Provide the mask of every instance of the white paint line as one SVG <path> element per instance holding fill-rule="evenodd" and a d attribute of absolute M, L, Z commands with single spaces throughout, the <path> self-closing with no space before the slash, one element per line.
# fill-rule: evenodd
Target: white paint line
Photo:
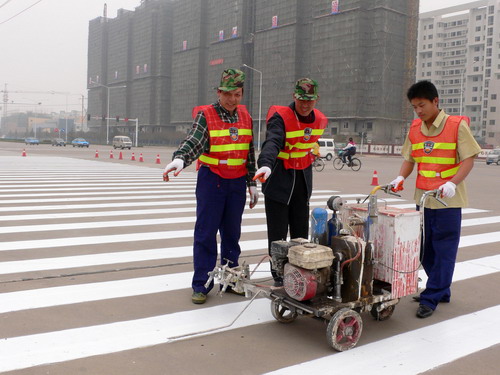
<path fill-rule="evenodd" d="M 129 186 L 111 187 L 92 187 L 78 188 L 74 187 L 70 188 L 49 188 L 43 189 L 39 188 L 35 189 L 6 189 L 0 190 L 0 193 L 14 192 L 16 194 L 0 194 L 0 198 L 35 196 L 39 197 L 44 196 L 78 195 L 88 195 L 107 194 L 111 192 L 114 194 L 121 194 L 134 193 L 138 191 L 142 193 L 145 191 L 158 191 L 181 192 L 192 190 L 194 193 L 195 185 L 179 185 L 177 186 L 137 186 L 133 187 Z M 71 193 L 66 193 L 67 190 Z"/>
<path fill-rule="evenodd" d="M 179 190 L 172 190 L 159 187 L 160 188 L 150 188 L 133 190 L 123 191 L 112 190 L 108 191 L 74 192 L 38 193 L 30 193 L 26 194 L 22 193 L 16 194 L 6 194 L 0 195 L 0 198 L 26 198 L 31 197 L 32 200 L 40 201 L 40 197 L 65 197 L 69 196 L 88 197 L 87 200 L 93 200 L 95 196 L 101 196 L 108 195 L 117 196 L 121 195 L 132 196 L 136 194 L 144 194 L 148 192 L 160 193 L 159 192 L 167 193 L 169 198 L 175 194 L 180 194 L 190 192 L 190 195 L 183 195 L 180 197 L 192 197 L 194 194 L 194 188 L 189 187 Z"/>
<path fill-rule="evenodd" d="M 108 186 L 113 187 L 118 187 L 122 186 L 125 187 L 132 186 L 130 187 L 139 186 L 172 186 L 176 187 L 186 185 L 190 186 L 196 183 L 190 184 L 189 181 L 172 183 L 170 181 L 167 185 L 164 181 L 150 182 L 133 182 L 136 180 L 128 178 L 126 182 L 119 181 L 115 182 L 103 183 L 66 183 L 62 184 L 60 183 L 54 184 L 50 183 L 38 184 L 2 184 L 1 186 L 4 188 L 15 189 L 14 191 L 26 190 L 38 188 L 42 188 L 53 189 L 71 187 L 84 187 L 88 188 L 93 187 L 104 187 Z"/>
<path fill-rule="evenodd" d="M 167 192 L 163 193 L 165 194 L 129 196 L 131 195 L 117 197 L 113 196 L 99 197 L 87 197 L 65 198 L 49 198 L 41 199 L 34 197 L 31 199 L 16 199 L 0 200 L 0 204 L 26 204 L 24 203 L 34 204 L 33 209 L 39 203 L 58 203 L 67 202 L 90 201 L 102 201 L 129 200 L 142 200 L 165 199 L 193 198 L 194 193 L 184 194 L 170 194 Z"/>
<path fill-rule="evenodd" d="M 352 350 L 346 351 L 268 373 L 275 375 L 301 375 L 309 373 L 331 373 L 332 369 L 338 374 L 363 374 L 368 373 L 390 375 L 413 375 L 421 373 L 500 343 L 500 305 L 489 308 L 412 331 L 404 333 L 365 345 L 361 344 Z"/>
<path fill-rule="evenodd" d="M 489 210 L 479 209 L 469 208 L 463 208 L 462 210 L 462 214 L 468 214 L 483 213 L 491 211 Z M 397 208 L 404 208 L 402 209 L 411 208 L 409 209 L 413 208 L 414 209 L 416 207 L 415 203 L 410 203 L 412 204 L 404 204 L 390 205 Z"/>
<path fill-rule="evenodd" d="M 113 265 L 138 262 L 187 257 L 192 257 L 193 246 L 178 246 L 180 247 L 161 248 L 142 250 L 116 252 L 73 256 L 32 259 L 27 260 L 9 261 L 0 262 L 0 274 L 9 274 L 51 270 L 76 268 L 103 265 Z M 240 247 L 243 252 L 257 250 L 263 250 L 267 255 L 267 239 L 256 239 L 254 240 L 240 241 Z"/>
<path fill-rule="evenodd" d="M 171 274 L 103 282 L 35 289 L 5 293 L 0 293 L 0 314 L 9 312 L 55 306 L 117 298 L 129 297 L 178 290 L 190 287 L 193 272 Z M 458 263 L 454 275 L 453 282 L 461 281 L 472 278 L 500 272 L 500 255 L 497 255 Z M 269 262 L 265 261 L 257 269 L 254 279 L 271 278 Z M 250 264 L 250 271 L 255 270 L 257 264 Z"/>
<path fill-rule="evenodd" d="M 98 236 L 75 237 L 48 239 L 29 240 L 17 241 L 0 242 L 0 251 L 8 251 L 30 249 L 51 248 L 86 245 L 105 244 L 123 242 L 158 240 L 170 240 L 176 238 L 184 238 L 193 236 L 193 229 L 188 230 L 172 231 L 152 232 Z M 242 233 L 266 232 L 267 228 L 265 224 L 258 225 L 242 226 Z"/>
<path fill-rule="evenodd" d="M 140 319 L 66 330 L 4 339 L 0 341 L 0 352 L 3 358 L 0 362 L 0 372 L 18 370 L 44 364 L 63 362 L 75 359 L 161 344 L 168 343 L 170 337 L 195 333 L 201 330 L 216 329 L 232 322 L 249 302 L 245 301 L 237 303 L 228 304 Z M 270 312 L 268 299 L 256 299 L 234 325 L 224 330 L 235 329 L 268 322 L 274 320 Z"/>
<path fill-rule="evenodd" d="M 131 297 L 135 296 L 166 292 L 183 289 L 191 287 L 193 272 L 183 272 L 174 274 L 145 277 L 121 280 L 74 285 L 21 291 L 6 293 L 0 293 L 0 314 L 10 312 L 56 306 L 118 298 Z M 257 264 L 250 264 L 250 270 L 256 272 L 257 278 L 267 278 L 272 279 L 269 262 L 263 262 L 256 270 Z"/>

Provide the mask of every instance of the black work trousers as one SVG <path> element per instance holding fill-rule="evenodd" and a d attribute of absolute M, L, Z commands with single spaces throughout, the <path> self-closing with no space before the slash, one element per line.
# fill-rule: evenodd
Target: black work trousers
<path fill-rule="evenodd" d="M 267 224 L 268 240 L 268 250 L 270 256 L 271 242 L 279 240 L 286 240 L 288 232 L 290 230 L 290 239 L 301 237 L 308 240 L 309 206 L 309 200 L 308 193 L 303 173 L 296 173 L 296 175 L 294 187 L 288 204 L 278 202 L 265 197 L 265 207 Z M 278 281 L 282 281 L 275 271 L 271 270 L 274 279 Z"/>

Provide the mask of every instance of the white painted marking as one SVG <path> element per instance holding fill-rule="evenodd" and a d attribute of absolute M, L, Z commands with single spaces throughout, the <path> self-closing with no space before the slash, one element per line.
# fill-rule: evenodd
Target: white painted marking
<path fill-rule="evenodd" d="M 404 333 L 365 345 L 360 345 L 352 350 L 331 355 L 268 373 L 270 375 L 301 375 L 311 373 L 331 373 L 332 369 L 338 374 L 362 374 L 369 373 L 389 375 L 412 375 L 421 373 L 500 343 L 500 305 L 489 308 L 412 331 Z"/>
<path fill-rule="evenodd" d="M 5 293 L 0 293 L 0 313 L 4 313 L 30 309 L 55 306 L 117 298 L 129 297 L 177 290 L 191 287 L 192 272 L 170 274 L 113 281 L 37 289 Z M 463 262 L 458 264 L 454 275 L 453 282 L 461 281 L 472 278 L 500 272 L 500 255 Z M 256 269 L 257 264 L 250 264 L 250 270 L 256 272 L 254 279 L 271 278 L 269 262 L 264 262 Z"/>
<path fill-rule="evenodd" d="M 60 257 L 44 258 L 24 260 L 0 262 L 0 274 L 8 274 L 39 271 L 85 267 L 100 265 L 120 264 L 145 261 L 188 257 L 192 256 L 192 246 L 181 246 L 179 247 L 161 248 L 142 250 L 117 252 L 83 255 Z M 240 241 L 240 247 L 243 252 L 257 250 L 263 250 L 267 255 L 267 249 L 268 243 L 266 238 L 260 240 Z"/>
<path fill-rule="evenodd" d="M 100 236 L 72 237 L 66 238 L 44 239 L 16 241 L 0 242 L 0 251 L 7 251 L 29 249 L 52 248 L 84 245 L 105 244 L 123 242 L 158 240 L 169 240 L 175 238 L 184 238 L 193 236 L 193 229 L 187 230 L 137 233 Z M 260 225 L 242 226 L 242 233 L 249 233 L 260 232 L 264 233 L 267 229 L 266 224 Z"/>

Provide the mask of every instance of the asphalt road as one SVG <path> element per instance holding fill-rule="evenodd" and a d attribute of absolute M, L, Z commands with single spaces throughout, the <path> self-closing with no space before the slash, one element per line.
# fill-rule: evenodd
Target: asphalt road
<path fill-rule="evenodd" d="M 296 374 L 300 373 L 401 374 L 498 374 L 500 347 L 500 203 L 497 197 L 500 167 L 477 161 L 468 181 L 470 205 L 464 212 L 462 234 L 451 303 L 440 305 L 432 317 L 422 320 L 415 317 L 416 305 L 409 297 L 402 298 L 390 320 L 375 322 L 369 314 L 363 313 L 363 332 L 357 347 L 339 354 L 328 346 L 325 335 L 326 325 L 320 320 L 303 317 L 290 324 L 277 323 L 271 315 L 269 299 L 256 299 L 233 325 L 228 326 L 247 304 L 248 299 L 230 294 L 219 297 L 212 291 L 206 304 L 199 306 L 191 304 L 192 236 L 195 214 L 194 184 L 197 176 L 191 166 L 167 184 L 161 181 L 162 169 L 171 157 L 172 149 L 146 147 L 123 151 L 121 161 L 117 150 L 109 159 L 111 147 L 103 146 L 80 149 L 71 147 L 29 146 L 0 142 L 0 374 L 91 374 L 95 375 L 168 374 Z M 397 176 L 401 161 L 399 157 L 360 156 L 364 166 L 358 173 L 348 170 L 336 171 L 329 162 L 324 171 L 315 174 L 315 189 L 310 207 L 324 207 L 330 195 L 369 194 L 375 170 L 380 184 L 387 183 Z M 267 251 L 263 196 L 254 210 L 246 209 L 243 220 L 242 259 L 255 265 Z M 387 204 L 412 205 L 414 179 L 410 178 L 400 200 Z M 270 274 L 264 269 L 258 276 L 264 278 Z M 130 160 L 133 151 L 137 160 Z"/>

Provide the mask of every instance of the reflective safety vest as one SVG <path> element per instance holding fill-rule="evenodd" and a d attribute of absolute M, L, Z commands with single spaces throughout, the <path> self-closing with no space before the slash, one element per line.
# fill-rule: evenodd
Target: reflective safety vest
<path fill-rule="evenodd" d="M 208 153 L 203 153 L 198 160 L 201 164 L 209 166 L 211 171 L 217 174 L 223 178 L 230 179 L 241 177 L 247 174 L 246 164 L 252 138 L 252 120 L 245 106 L 239 104 L 237 111 L 239 119 L 237 123 L 227 123 L 222 120 L 213 106 L 214 105 L 206 105 L 193 108 L 193 117 L 202 110 L 206 118 L 209 135 L 210 148 Z"/>
<path fill-rule="evenodd" d="M 278 158 L 283 160 L 285 169 L 294 169 L 301 170 L 310 166 L 314 159 L 311 150 L 314 144 L 322 135 L 327 124 L 328 120 L 323 113 L 316 109 L 313 109 L 315 118 L 314 122 L 309 124 L 301 123 L 293 109 L 287 106 L 271 106 L 267 115 L 267 121 L 276 113 L 280 115 L 284 121 L 286 134 L 285 147 L 278 153 Z"/>
<path fill-rule="evenodd" d="M 425 190 L 432 190 L 436 189 L 454 176 L 459 169 L 461 164 L 458 160 L 457 148 L 459 124 L 464 119 L 469 125 L 469 118 L 465 116 L 449 116 L 441 133 L 435 136 L 425 136 L 421 131 L 422 121 L 419 119 L 415 119 L 410 127 L 409 138 L 412 145 L 412 150 L 411 154 L 413 158 L 418 164 L 418 173 L 416 181 L 416 187 Z"/>

